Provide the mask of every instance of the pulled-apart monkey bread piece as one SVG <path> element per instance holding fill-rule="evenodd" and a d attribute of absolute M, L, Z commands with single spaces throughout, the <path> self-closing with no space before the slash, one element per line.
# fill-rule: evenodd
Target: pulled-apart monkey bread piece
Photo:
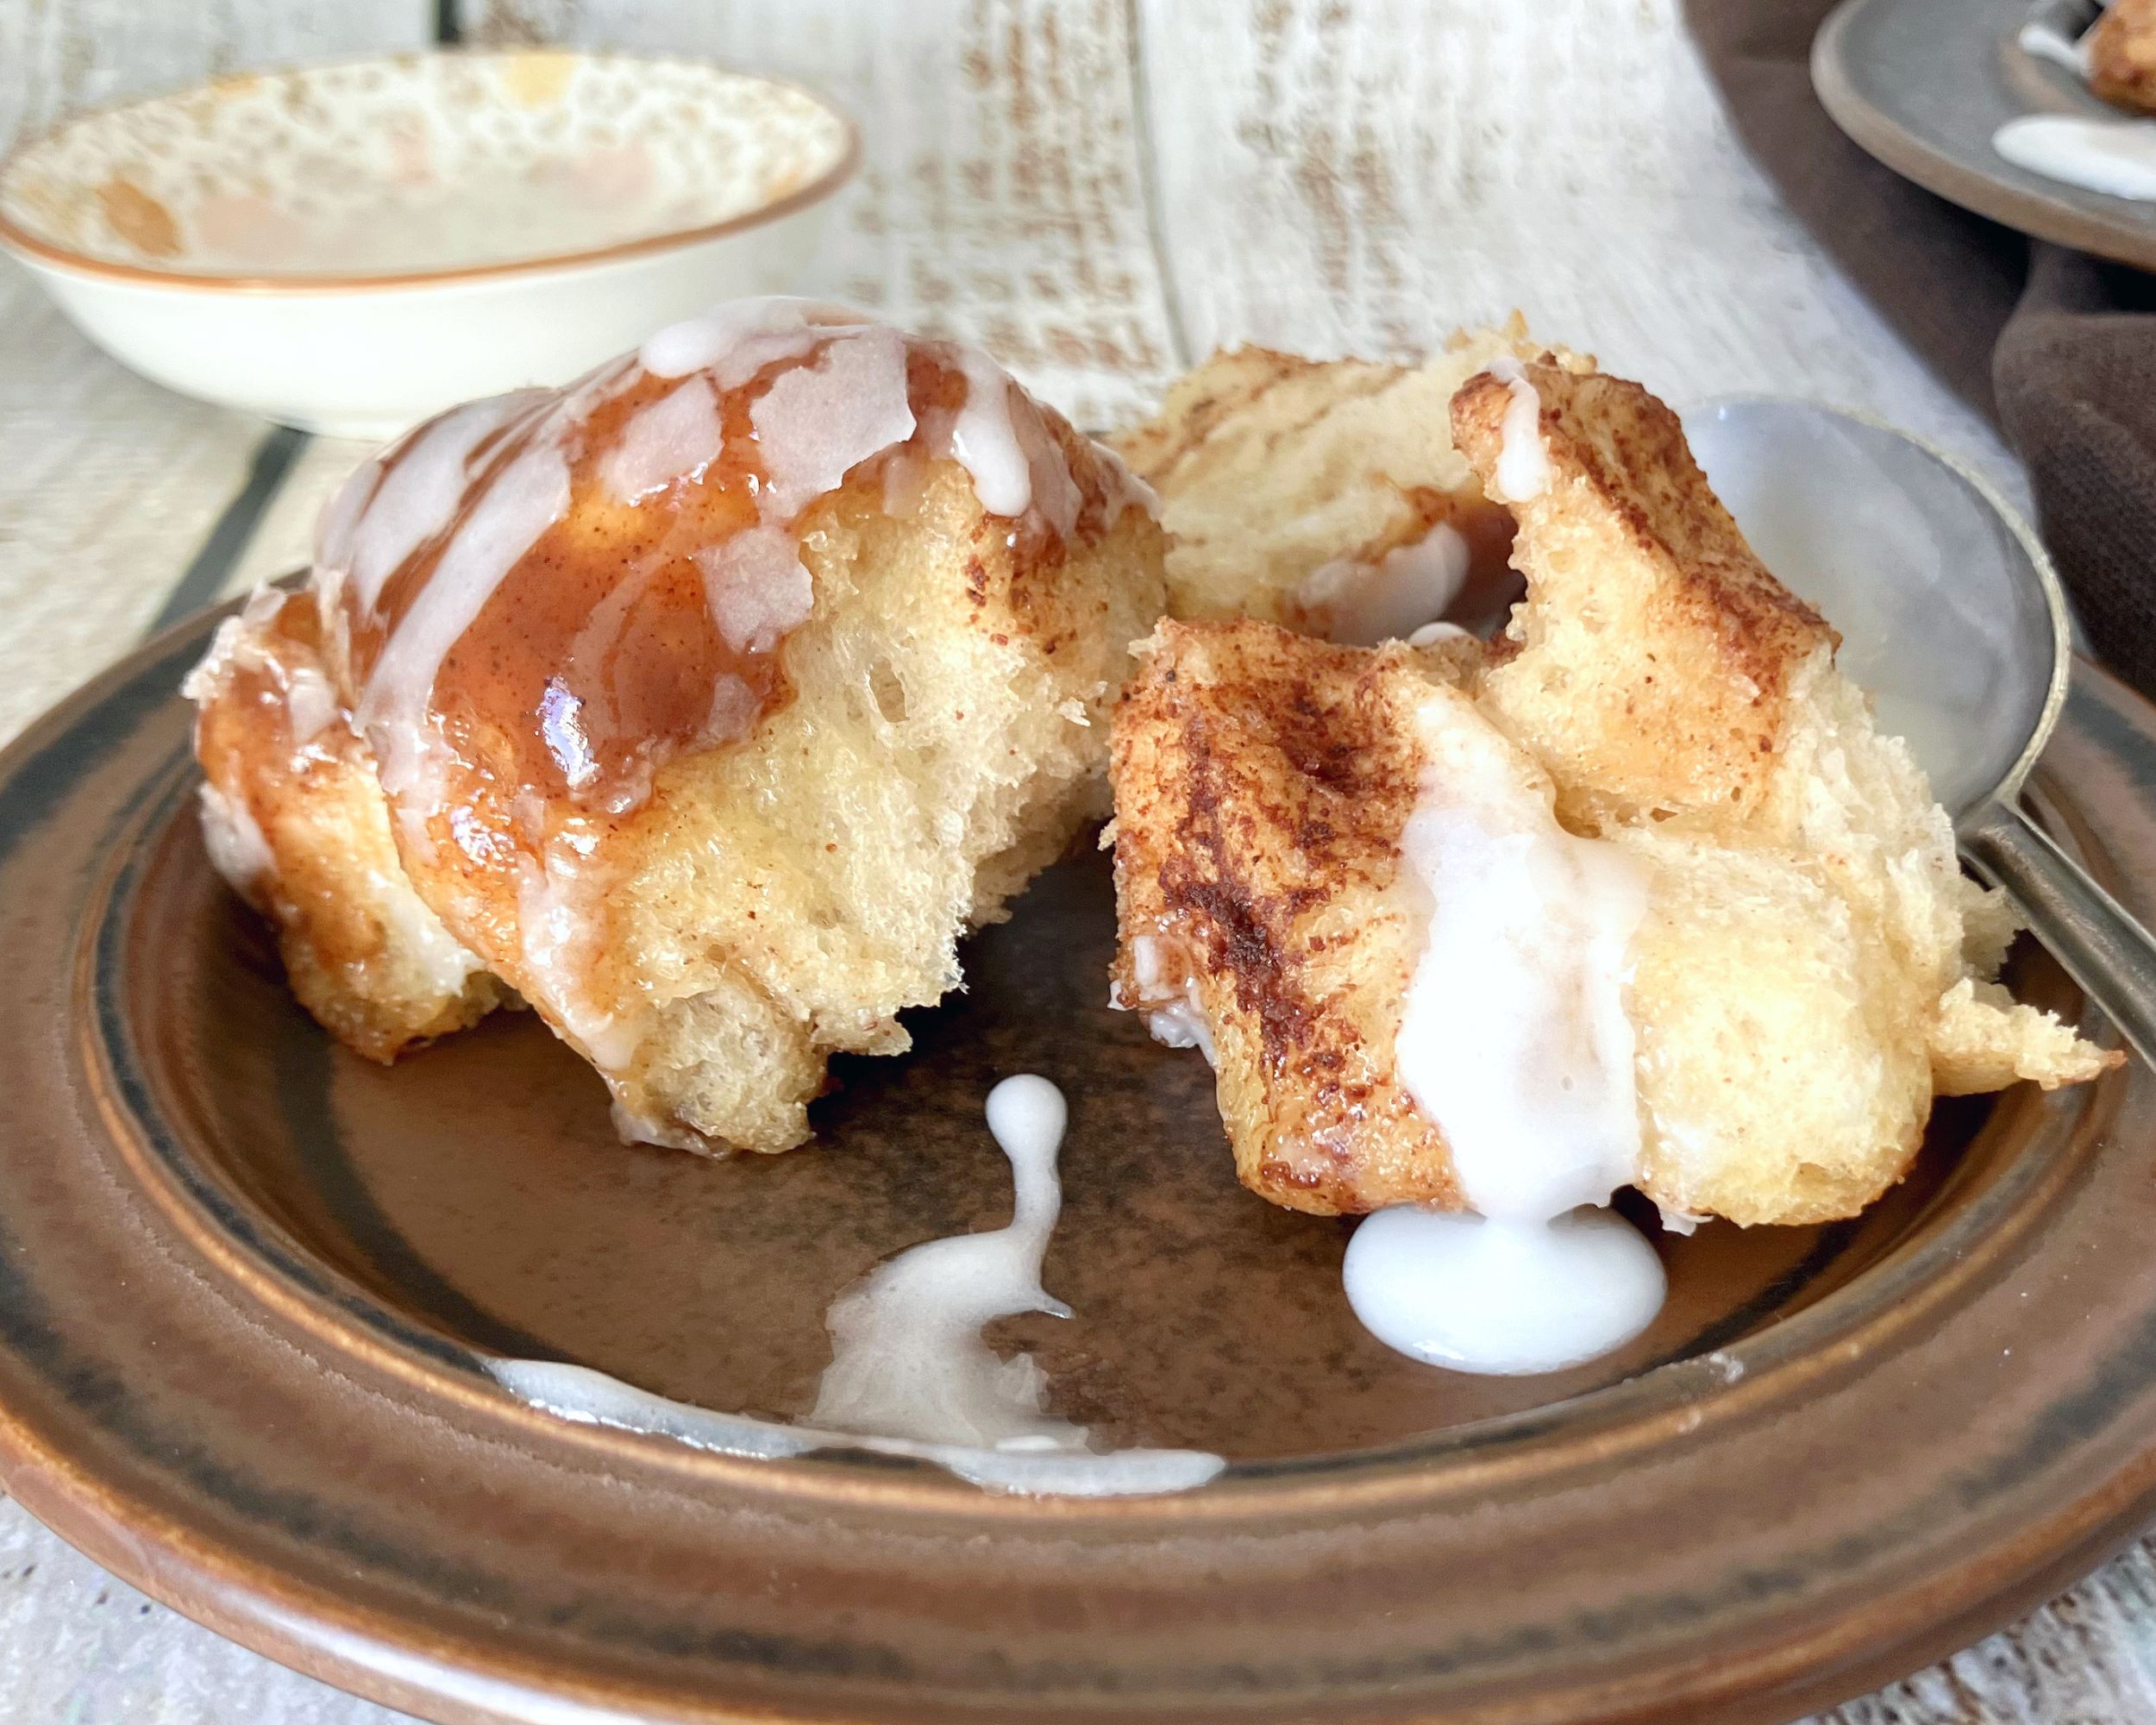
<path fill-rule="evenodd" d="M 1490 1209 L 1467 1185 L 1449 1138 L 1493 1093 L 1493 1062 L 1520 1104 L 1604 1158 L 1585 1191 L 1633 1183 L 1672 1214 L 1792 1224 L 1854 1214 L 1907 1170 L 1936 1095 L 2087 1080 L 2118 1060 L 1990 982 L 2012 929 L 2004 904 L 1959 873 L 1950 825 L 1902 742 L 1877 734 L 1866 698 L 1835 668 L 1833 632 L 1762 568 L 1695 464 L 1674 414 L 1635 384 L 1551 363 L 1498 363 L 1453 398 L 1452 435 L 1489 494 L 1512 510 L 1528 595 L 1494 649 L 1456 637 L 1363 650 L 1319 643 L 1257 621 L 1163 624 L 1116 715 L 1111 770 L 1121 942 L 1112 991 L 1169 1041 L 1206 1049 L 1241 1179 L 1273 1202 L 1326 1214 L 1406 1203 Z"/>
<path fill-rule="evenodd" d="M 562 391 L 529 391 L 445 413 L 363 466 L 325 513 L 310 586 L 229 620 L 193 681 L 212 854 L 278 921 L 296 990 L 326 1026 L 375 1058 L 473 1020 L 512 988 L 606 1078 L 626 1134 L 696 1149 L 782 1150 L 803 1141 L 830 1052 L 896 1053 L 909 1041 L 896 1015 L 958 986 L 960 935 L 987 920 L 1105 805 L 1106 719 L 1130 650 L 1163 607 L 1161 532 L 1122 463 L 1033 400 L 981 354 L 796 300 L 721 306 Z"/>

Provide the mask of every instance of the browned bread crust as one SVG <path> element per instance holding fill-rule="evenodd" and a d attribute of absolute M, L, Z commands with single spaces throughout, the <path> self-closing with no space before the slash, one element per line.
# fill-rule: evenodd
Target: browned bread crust
<path fill-rule="evenodd" d="M 1391 1044 L 1418 936 L 1409 909 L 1395 894 L 1399 835 L 1415 798 L 1421 759 L 1411 718 L 1440 672 L 1441 658 L 1395 644 L 1373 650 L 1330 646 L 1254 620 L 1162 624 L 1115 715 L 1111 774 L 1117 790 L 1116 874 L 1125 942 L 1113 972 L 1118 1000 L 1139 1010 L 1187 1007 L 1189 986 L 1212 1031 L 1220 1102 L 1243 1182 L 1276 1203 L 1322 1214 L 1357 1212 L 1398 1201 L 1457 1202 L 1443 1140 L 1396 1082 Z"/>
<path fill-rule="evenodd" d="M 215 862 L 248 901 L 273 921 L 291 988 L 304 1007 L 340 1039 L 369 1058 L 385 1063 L 423 1042 L 467 1026 L 512 996 L 447 930 L 414 890 L 398 858 L 373 759 L 329 678 L 313 593 L 264 591 L 221 627 L 212 654 L 189 680 L 187 693 L 198 702 L 195 747 L 204 774 L 204 827 Z"/>

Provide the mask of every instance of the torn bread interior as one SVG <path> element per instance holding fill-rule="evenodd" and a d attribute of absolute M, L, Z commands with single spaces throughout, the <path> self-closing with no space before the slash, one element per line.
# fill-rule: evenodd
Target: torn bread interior
<path fill-rule="evenodd" d="M 1491 622 L 1518 591 L 1505 563 L 1513 530 L 1510 516 L 1485 496 L 1481 482 L 1454 442 L 1445 406 L 1459 385 L 1495 361 L 1543 356 L 1517 314 L 1504 326 L 1457 334 L 1445 351 L 1417 364 L 1312 360 L 1257 347 L 1219 353 L 1171 386 L 1156 417 L 1116 437 L 1116 447 L 1157 492 L 1170 538 L 1167 563 L 1169 614 L 1188 619 L 1249 615 L 1338 641 L 1371 645 L 1446 616 Z M 1569 366 L 1589 363 L 1566 354 L 1551 357 Z"/>
<path fill-rule="evenodd" d="M 1992 981 L 2013 928 L 2003 902 L 1960 874 L 1950 826 L 1902 742 L 1877 734 L 1867 699 L 1835 668 L 1833 632 L 1763 568 L 1692 461 L 1674 414 L 1635 384 L 1558 364 L 1511 361 L 1467 380 L 1451 405 L 1454 438 L 1489 492 L 1512 511 L 1527 596 L 1492 649 L 1461 639 L 1355 649 L 1252 621 L 1164 622 L 1117 712 L 1112 758 L 1120 941 L 1112 990 L 1169 1040 L 1208 1049 L 1239 1177 L 1273 1202 L 1326 1214 L 1410 1203 L 1540 1220 L 1633 1184 L 1673 1215 L 1793 1224 L 1854 1214 L 1907 1171 L 1936 1095 L 2089 1080 L 2118 1060 Z"/>

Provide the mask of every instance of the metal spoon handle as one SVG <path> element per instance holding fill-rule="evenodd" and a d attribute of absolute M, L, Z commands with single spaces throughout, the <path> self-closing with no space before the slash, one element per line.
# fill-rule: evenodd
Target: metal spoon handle
<path fill-rule="evenodd" d="M 2034 934 L 2113 1021 L 2143 1062 L 2156 1066 L 2156 940 L 2049 837 L 2007 801 L 1994 800 L 1961 822 L 1958 834 L 1962 850 L 1979 875 L 2012 896 Z"/>

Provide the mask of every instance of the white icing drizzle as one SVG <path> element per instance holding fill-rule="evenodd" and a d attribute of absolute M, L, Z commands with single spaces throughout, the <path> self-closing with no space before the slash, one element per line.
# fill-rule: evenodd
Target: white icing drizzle
<path fill-rule="evenodd" d="M 936 1239 L 910 1249 L 881 1265 L 839 1297 L 826 1319 L 835 1346 L 811 1420 L 828 1427 L 881 1436 L 987 1448 L 1020 1440 L 1066 1450 L 1083 1447 L 1083 1429 L 1044 1414 L 1046 1378 L 1029 1354 L 1000 1360 L 981 1338 L 981 1327 L 993 1318 L 1030 1311 L 1069 1317 L 1071 1310 L 1039 1286 L 1041 1263 L 1061 1207 L 1055 1162 L 1068 1118 L 1063 1097 L 1050 1082 L 1027 1074 L 1005 1080 L 990 1093 L 986 1107 L 990 1130 L 1010 1161 L 1014 1182 L 1013 1220 L 1002 1230 Z"/>
<path fill-rule="evenodd" d="M 1550 468 L 1539 428 L 1540 405 L 1539 393 L 1515 356 L 1502 354 L 1491 361 L 1488 373 L 1507 386 L 1511 398 L 1501 423 L 1500 452 L 1495 478 L 1498 502 L 1524 503 L 1539 497 L 1550 481 Z"/>
<path fill-rule="evenodd" d="M 816 363 L 783 371 L 753 404 L 750 412 L 769 482 L 761 509 L 767 520 L 792 519 L 814 500 L 837 487 L 854 467 L 912 436 L 916 422 L 908 398 L 906 344 L 898 332 L 881 325 L 861 325 L 827 338 Z"/>
<path fill-rule="evenodd" d="M 403 442 L 373 459 L 351 477 L 325 512 L 317 545 L 317 565 L 348 574 L 361 612 L 373 610 L 387 580 L 414 552 L 448 529 L 470 492 L 473 455 L 480 444 L 522 414 L 551 398 L 547 391 L 524 390 L 465 405 L 417 430 Z"/>
<path fill-rule="evenodd" d="M 1011 402 L 1012 382 L 993 361 L 976 348 L 962 345 L 958 350 L 968 395 L 950 432 L 950 454 L 970 474 L 981 505 L 990 513 L 1014 518 L 1024 514 L 1033 501 L 1032 467 L 1014 426 Z"/>
<path fill-rule="evenodd" d="M 698 479 L 721 450 L 723 430 L 717 395 L 708 379 L 698 374 L 628 418 L 618 442 L 603 455 L 599 470 L 600 481 L 617 500 L 631 505 L 682 478 Z"/>
<path fill-rule="evenodd" d="M 395 930 L 392 945 L 404 963 L 418 965 L 426 987 L 446 996 L 460 994 L 471 975 L 485 968 L 479 957 L 456 940 L 401 873 L 392 878 L 372 869 L 367 872 L 375 903 Z"/>
<path fill-rule="evenodd" d="M 359 707 L 358 718 L 376 753 L 385 792 L 400 800 L 417 787 L 430 741 L 428 701 L 442 662 L 512 568 L 546 530 L 567 513 L 570 499 L 570 471 L 560 448 L 548 441 L 529 445 L 483 489 L 443 551 L 428 580 L 384 644 Z"/>
<path fill-rule="evenodd" d="M 1426 759 L 1420 794 L 1400 841 L 1406 869 L 1430 905 L 1425 949 L 1410 982 L 1395 1050 L 1402 1084 L 1445 1133 L 1462 1189 L 1478 1213 L 1507 1221 L 1539 1222 L 1581 1205 L 1599 1204 L 1634 1176 L 1641 1137 L 1633 1072 L 1634 1038 L 1625 1002 L 1631 938 L 1645 912 L 1645 869 L 1615 844 L 1569 835 L 1556 822 L 1547 782 L 1538 783 L 1524 757 L 1458 691 L 1436 689 L 1417 713 Z"/>
<path fill-rule="evenodd" d="M 1359 1316 L 1388 1346 L 1461 1370 L 1512 1372 L 1554 1370 L 1608 1351 L 1645 1327 L 1661 1303 L 1661 1272 L 1651 1248 L 1620 1219 L 1570 1213 L 1602 1203 L 1635 1176 L 1640 1139 L 1633 1032 L 1626 1008 L 1630 943 L 1646 906 L 1644 867 L 1617 846 L 1568 834 L 1557 824 L 1549 784 L 1459 691 L 1436 688 L 1417 714 L 1426 758 L 1420 796 L 1401 836 L 1405 888 L 1427 903 L 1426 944 L 1409 983 L 1395 1051 L 1401 1085 L 1444 1133 L 1456 1176 L 1475 1218 L 1388 1210 L 1363 1225 L 1351 1247 L 1346 1288 Z"/>
<path fill-rule="evenodd" d="M 642 1038 L 642 1025 L 638 1016 L 593 1005 L 586 996 L 586 981 L 597 955 L 591 950 L 598 933 L 584 908 L 588 901 L 588 836 L 572 829 L 556 837 L 543 864 L 525 858 L 519 871 L 518 929 L 523 960 L 536 988 L 532 992 L 607 1077 L 626 1070 Z"/>
<path fill-rule="evenodd" d="M 182 697 L 200 703 L 216 697 L 233 674 L 241 668 L 271 674 L 284 695 L 287 732 L 295 745 L 304 748 L 336 720 L 341 705 L 336 692 L 325 674 L 313 664 L 291 664 L 265 643 L 264 637 L 288 597 L 282 590 L 265 585 L 254 589 L 239 612 L 221 622 L 208 652 L 181 682 Z"/>
<path fill-rule="evenodd" d="M 1420 539 L 1388 550 L 1376 564 L 1342 558 L 1320 566 L 1295 587 L 1293 604 L 1333 642 L 1367 646 L 1403 637 L 1441 615 L 1457 596 L 1469 574 L 1471 555 L 1466 541 L 1449 523 L 1439 521 Z"/>
<path fill-rule="evenodd" d="M 2030 172 L 2090 191 L 2134 201 L 2156 201 L 2156 121 L 2046 115 L 2023 116 L 2009 122 L 1994 133 L 1992 147 L 2002 159 Z"/>
<path fill-rule="evenodd" d="M 212 783 L 205 782 L 199 787 L 201 825 L 207 854 L 220 876 L 241 894 L 276 872 L 274 854 L 244 799 L 227 794 Z"/>
<path fill-rule="evenodd" d="M 2017 46 L 2029 56 L 2059 64 L 2085 82 L 2090 75 L 2090 64 L 2086 34 L 2078 38 L 2071 38 L 2047 20 L 2035 19 L 2024 25 L 2017 35 Z"/>
<path fill-rule="evenodd" d="M 1218 1067 L 1218 1056 L 1209 1022 L 1199 997 L 1194 982 L 1186 982 L 1186 998 L 1149 1008 L 1144 1021 L 1152 1038 L 1169 1048 L 1198 1048 L 1209 1064 Z"/>
<path fill-rule="evenodd" d="M 486 1361 L 488 1372 L 505 1389 L 530 1405 L 571 1421 L 667 1438 L 710 1452 L 759 1459 L 786 1459 L 824 1449 L 852 1448 L 928 1461 L 987 1490 L 1020 1496 L 1104 1496 L 1161 1495 L 1194 1489 L 1213 1479 L 1225 1465 L 1221 1457 L 1203 1452 L 1136 1448 L 1099 1453 L 1062 1451 L 991 1450 L 849 1433 L 713 1412 L 643 1391 L 591 1369 L 559 1362 L 499 1358 Z"/>
<path fill-rule="evenodd" d="M 1366 1218 L 1350 1241 L 1343 1268 L 1344 1290 L 1357 1317 L 1376 1337 L 1401 1353 L 1447 1369 L 1486 1375 L 1532 1375 L 1575 1366 L 1617 1348 L 1645 1330 L 1662 1305 L 1667 1284 L 1659 1260 L 1640 1233 L 1612 1211 L 1586 1208 L 1538 1226 L 1507 1225 L 1469 1213 L 1430 1211 L 1402 1205 Z"/>
<path fill-rule="evenodd" d="M 1097 441 L 1088 440 L 1112 482 L 1107 499 L 1106 518 L 1112 523 L 1128 508 L 1137 508 L 1155 519 L 1159 519 L 1163 505 L 1158 492 L 1112 449 Z"/>
<path fill-rule="evenodd" d="M 787 296 L 770 296 L 725 301 L 695 317 L 663 328 L 647 340 L 636 355 L 644 370 L 659 378 L 675 378 L 713 369 L 721 389 L 736 387 L 767 364 L 808 352 L 829 328 L 861 323 L 862 315 L 844 306 Z"/>
<path fill-rule="evenodd" d="M 1096 1452 L 1087 1447 L 1085 1429 L 1044 1413 L 1044 1378 L 1029 1356 L 1001 1361 L 981 1340 L 981 1327 L 993 1317 L 1031 1310 L 1069 1314 L 1039 1286 L 1041 1262 L 1061 1204 L 1055 1164 L 1068 1114 L 1062 1094 L 1047 1080 L 1026 1074 L 1000 1082 L 987 1099 L 988 1125 L 1013 1169 L 1014 1214 L 1007 1228 L 926 1242 L 887 1261 L 837 1298 L 829 1317 L 836 1350 L 809 1425 L 795 1426 L 700 1409 L 637 1389 L 591 1369 L 553 1362 L 492 1358 L 486 1367 L 501 1386 L 533 1405 L 572 1421 L 657 1435 L 724 1454 L 777 1459 L 837 1446 L 925 1459 L 989 1490 L 1035 1495 L 1096 1496 L 1154 1494 L 1193 1489 L 1216 1477 L 1225 1463 L 1202 1452 L 1144 1449 Z M 639 1131 L 646 1125 L 617 1107 L 617 1126 Z"/>
<path fill-rule="evenodd" d="M 239 612 L 221 621 L 204 656 L 181 681 L 181 696 L 199 705 L 214 698 L 238 669 L 263 669 L 276 663 L 262 647 L 260 637 L 283 605 L 285 594 L 266 585 L 255 587 Z"/>
<path fill-rule="evenodd" d="M 279 664 L 280 678 L 285 699 L 285 714 L 288 731 L 293 743 L 304 746 L 314 741 L 336 720 L 342 706 L 335 690 L 323 673 L 312 664 L 285 667 Z"/>
<path fill-rule="evenodd" d="M 1179 984 L 1169 982 L 1167 942 L 1158 937 L 1143 934 L 1133 937 L 1130 944 L 1132 979 L 1138 992 L 1137 1007 L 1144 1011 L 1146 1027 L 1154 1039 L 1170 1048 L 1198 1048 L 1210 1064 L 1218 1066 L 1217 1050 L 1194 978 L 1186 973 Z M 1118 1010 L 1128 1009 L 1126 1003 L 1112 993 L 1111 1005 Z"/>
<path fill-rule="evenodd" d="M 617 1096 L 610 1102 L 610 1118 L 618 1137 L 624 1144 L 642 1144 L 665 1148 L 708 1153 L 712 1145 L 684 1126 L 649 1118 L 630 1108 Z M 643 1393 L 630 1391 L 632 1396 Z"/>
<path fill-rule="evenodd" d="M 790 630 L 808 619 L 813 606 L 812 574 L 801 561 L 796 539 L 782 527 L 761 525 L 739 530 L 694 555 L 704 576 L 709 607 L 720 634 L 737 652 L 769 650 Z"/>

